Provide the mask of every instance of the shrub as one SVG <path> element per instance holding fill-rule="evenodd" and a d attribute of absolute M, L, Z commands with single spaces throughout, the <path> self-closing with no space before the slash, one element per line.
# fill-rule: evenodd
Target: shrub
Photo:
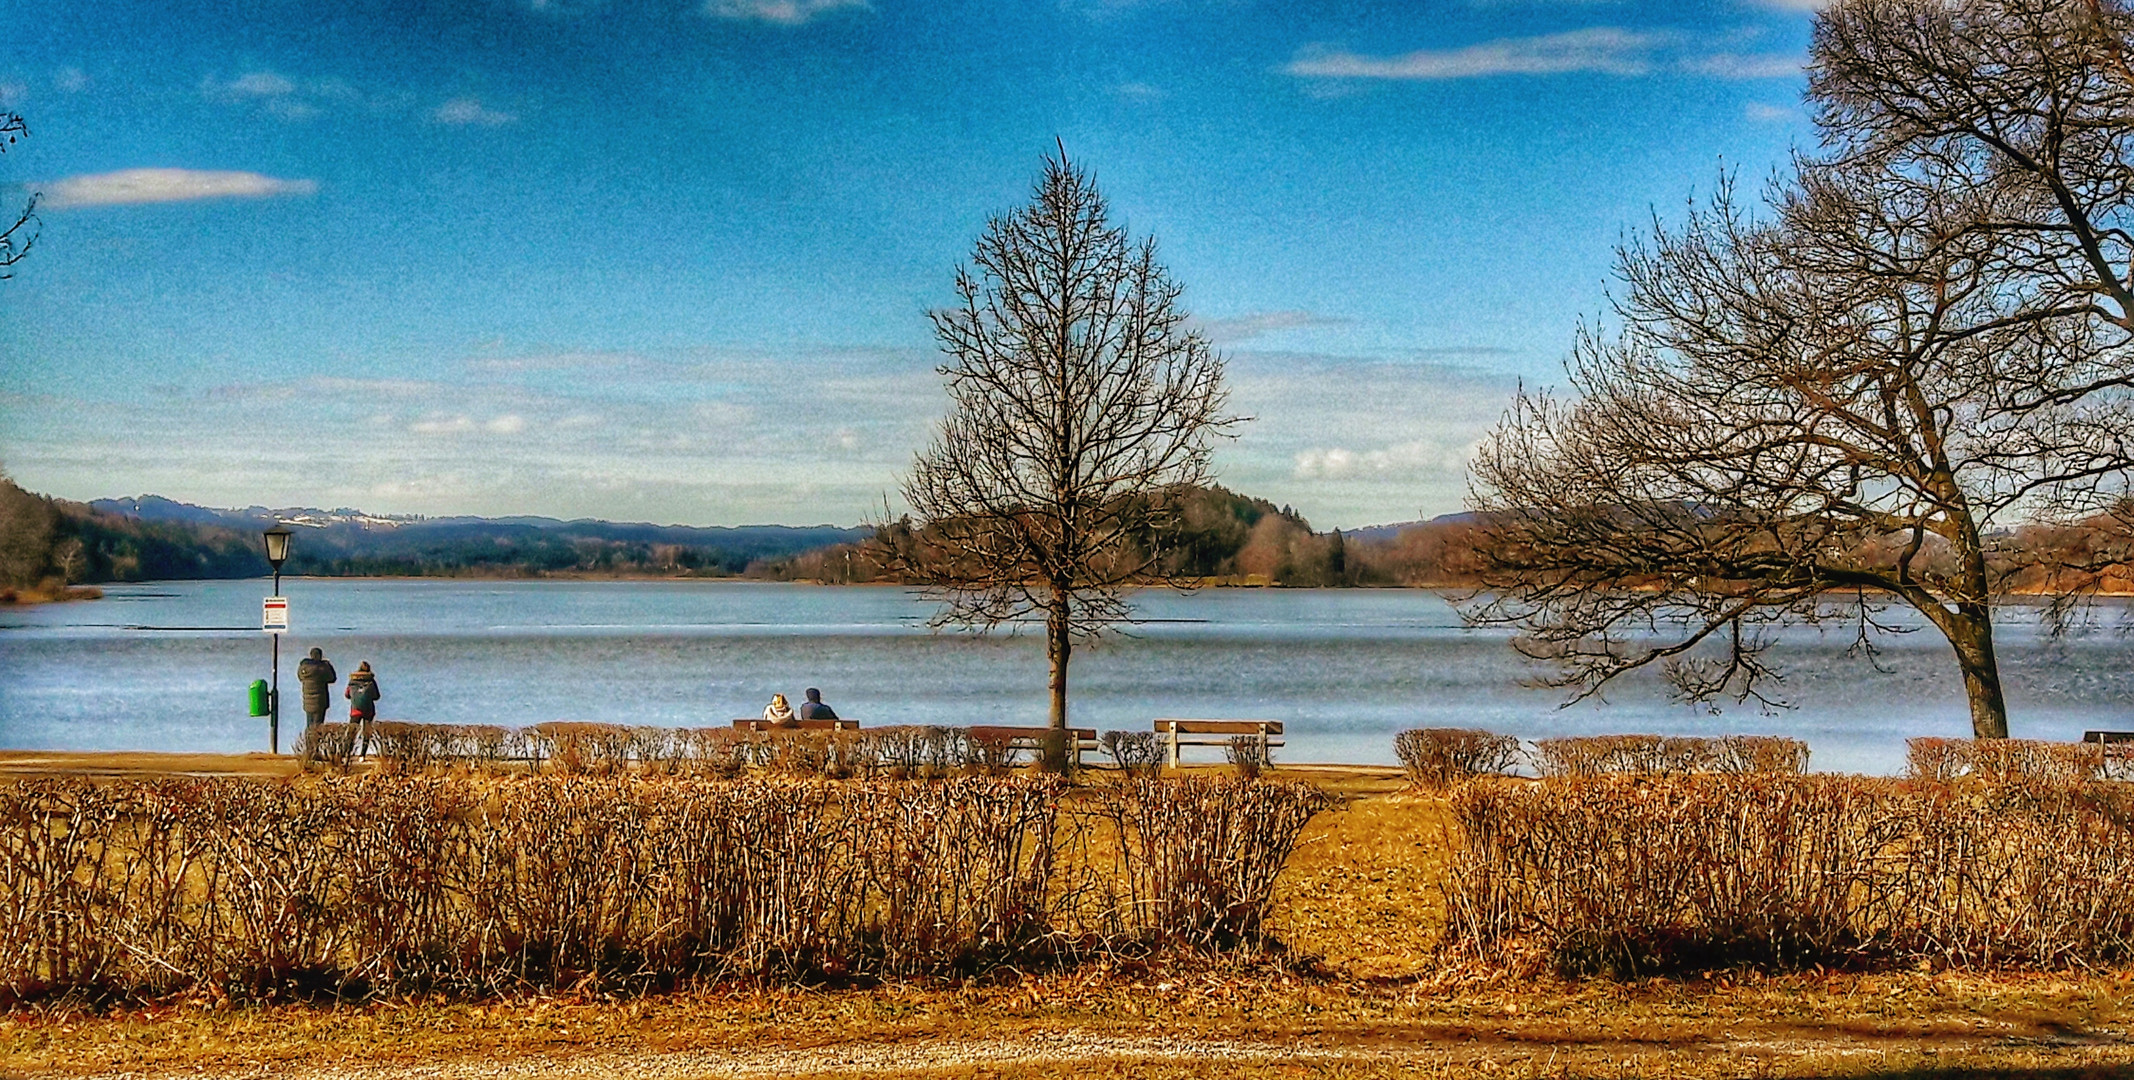
<path fill-rule="evenodd" d="M 1229 740 L 1225 747 L 1226 757 L 1240 779 L 1246 781 L 1257 780 L 1269 766 L 1268 751 L 1261 737 L 1254 735 L 1236 735 Z"/>
<path fill-rule="evenodd" d="M 1116 872 L 1104 883 L 1107 939 L 1170 943 L 1213 949 L 1257 940 L 1274 883 L 1305 825 L 1332 802 L 1327 795 L 1309 784 L 1225 781 L 1185 777 L 1161 779 L 1135 778 L 1125 784 L 1098 790 L 1099 808 L 1111 827 Z"/>
<path fill-rule="evenodd" d="M 1805 767 L 1809 750 L 1803 741 L 1782 738 L 1741 736 L 1706 738 L 1634 734 L 1535 740 L 1533 761 L 1542 776 L 1595 776 L 1616 773 L 1650 775 L 1705 773 L 1800 773 Z"/>
<path fill-rule="evenodd" d="M 1916 780 L 1943 781 L 1966 777 L 1990 780 L 2033 780 L 2067 782 L 2099 778 L 2105 763 L 2101 744 L 2065 743 L 2033 740 L 1916 738 L 1907 741 L 1907 773 Z"/>
<path fill-rule="evenodd" d="M 1152 777 L 1160 774 L 1164 759 L 1162 742 L 1153 731 L 1104 731 L 1099 738 L 1100 749 L 1108 755 L 1122 772 L 1134 777 Z"/>
<path fill-rule="evenodd" d="M 635 732 L 630 727 L 612 724 L 556 721 L 539 724 L 526 730 L 531 756 L 551 769 L 566 775 L 609 775 L 628 767 Z"/>
<path fill-rule="evenodd" d="M 1458 780 L 1475 776 L 1506 773 L 1517 766 L 1521 758 L 1519 741 L 1516 737 L 1472 729 L 1433 728 L 1404 730 L 1396 735 L 1394 748 L 1409 781 L 1418 787 L 1431 790 L 1443 790 Z"/>
<path fill-rule="evenodd" d="M 1540 961 L 1572 973 L 1636 974 L 1742 964 L 1782 967 L 1930 962 L 1956 965 L 2057 967 L 2120 963 L 2134 957 L 2134 799 L 2119 785 L 1923 783 L 1827 776 L 1560 777 L 1529 785 L 1471 784 L 1453 797 L 1462 840 L 1447 879 L 1446 953 L 1515 965 Z"/>
<path fill-rule="evenodd" d="M 322 723 L 305 729 L 295 740 L 292 751 L 305 772 L 316 772 L 328 769 L 345 772 L 354 753 L 357 730 L 354 725 L 343 723 Z"/>
<path fill-rule="evenodd" d="M 941 975 L 1064 961 L 1119 940 L 1220 945 L 1256 936 L 1269 891 L 1303 824 L 1325 799 L 1308 786 L 1146 781 L 1066 810 L 1063 785 L 1048 778 L 959 778 L 927 783 L 664 779 L 540 775 L 517 778 L 376 775 L 290 783 L 249 780 L 53 781 L 0 785 L 0 1002 L 50 994 L 159 995 L 213 987 L 251 1000 L 291 995 L 496 994 L 543 988 L 628 989 L 670 985 L 693 975 L 808 980 Z M 1116 875 L 1101 889 L 1091 875 L 1103 864 Z"/>

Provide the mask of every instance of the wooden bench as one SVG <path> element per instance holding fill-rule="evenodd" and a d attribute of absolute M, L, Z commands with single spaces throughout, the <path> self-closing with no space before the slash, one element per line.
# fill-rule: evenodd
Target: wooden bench
<path fill-rule="evenodd" d="M 2090 730 L 2084 733 L 2082 742 L 2099 744 L 2103 756 L 2107 758 L 2124 757 L 2134 757 L 2134 732 Z"/>
<path fill-rule="evenodd" d="M 1236 736 L 1256 736 L 1259 742 L 1263 760 L 1271 760 L 1269 748 L 1283 746 L 1284 723 L 1280 721 L 1258 720 L 1159 718 L 1153 721 L 1153 730 L 1165 738 L 1168 762 L 1173 769 L 1179 765 L 1181 746 L 1228 746 Z"/>
<path fill-rule="evenodd" d="M 791 725 L 775 725 L 771 722 L 760 718 L 735 718 L 731 725 L 738 730 L 763 732 L 776 731 L 859 731 L 860 727 L 859 721 L 846 719 L 824 720 L 799 720 Z"/>
<path fill-rule="evenodd" d="M 1053 729 L 1043 726 L 978 725 L 966 729 L 968 737 L 975 741 L 1002 741 L 1014 750 L 1042 753 L 1045 741 Z M 1066 733 L 1072 738 L 1072 748 L 1078 766 L 1083 756 L 1096 750 L 1099 746 L 1095 729 L 1083 728 L 1067 728 Z"/>

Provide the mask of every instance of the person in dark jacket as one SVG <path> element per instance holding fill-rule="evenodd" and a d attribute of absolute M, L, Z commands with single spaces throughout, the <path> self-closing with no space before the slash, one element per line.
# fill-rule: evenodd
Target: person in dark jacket
<path fill-rule="evenodd" d="M 835 720 L 839 718 L 835 711 L 821 700 L 821 690 L 814 688 L 807 688 L 804 693 L 805 699 L 796 712 L 799 720 Z"/>
<path fill-rule="evenodd" d="M 350 723 L 362 725 L 359 756 L 367 756 L 370 739 L 370 728 L 376 712 L 376 702 L 383 697 L 368 661 L 364 661 L 351 675 L 344 689 L 344 696 L 350 703 Z"/>
<path fill-rule="evenodd" d="M 325 659 L 321 649 L 315 647 L 309 650 L 309 656 L 298 664 L 297 677 L 302 687 L 302 703 L 307 729 L 323 723 L 330 706 L 329 687 L 339 679 L 331 662 Z"/>

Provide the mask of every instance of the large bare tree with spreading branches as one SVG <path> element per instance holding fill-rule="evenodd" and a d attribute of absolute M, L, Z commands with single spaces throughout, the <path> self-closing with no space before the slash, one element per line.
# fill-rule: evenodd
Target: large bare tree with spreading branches
<path fill-rule="evenodd" d="M 1880 604 L 1910 605 L 1949 641 L 1966 689 L 1975 736 L 2006 737 L 2009 721 L 1992 639 L 1994 602 L 2030 555 L 1994 540 L 2003 527 L 2121 505 L 2134 464 L 2134 295 L 2129 292 L 2126 138 L 2134 133 L 2134 84 L 2122 60 L 2129 22 L 2116 6 L 2083 3 L 1844 0 L 1818 18 L 1811 89 L 1828 150 L 1774 181 L 1763 218 L 1742 211 L 1728 186 L 1706 207 L 1618 253 L 1622 290 L 1611 326 L 1583 331 L 1569 366 L 1573 398 L 1524 393 L 1477 457 L 1474 503 L 1491 521 L 1489 593 L 1470 613 L 1522 628 L 1521 649 L 1559 665 L 1557 682 L 1586 696 L 1628 670 L 1659 664 L 1684 698 L 1774 701 L 1761 628 L 1777 620 L 1851 619 L 1870 650 Z"/>
<path fill-rule="evenodd" d="M 1134 241 L 1113 221 L 1091 175 L 1067 160 L 1048 157 L 1029 205 L 991 220 L 956 280 L 957 304 L 931 313 L 953 408 L 901 487 L 915 522 L 881 530 L 899 570 L 944 602 L 936 623 L 989 629 L 1041 616 L 1046 632 L 1052 729 L 1066 731 L 1069 665 L 1075 646 L 1130 618 L 1127 589 L 1171 582 L 1164 539 L 1183 490 L 1207 480 L 1211 443 L 1236 421 L 1225 413 L 1224 364 L 1206 340 L 1188 327 L 1179 288 L 1157 261 L 1153 240 Z M 1064 761 L 1063 734 L 1047 748 L 1047 762 L 1058 768 Z"/>

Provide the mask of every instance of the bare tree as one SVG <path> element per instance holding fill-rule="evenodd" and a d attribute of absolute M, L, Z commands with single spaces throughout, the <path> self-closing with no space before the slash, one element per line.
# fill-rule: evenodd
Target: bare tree
<path fill-rule="evenodd" d="M 2008 721 L 1993 646 L 1993 602 L 2037 553 L 1997 542 L 2000 527 L 2123 507 L 2133 458 L 2134 237 L 2127 232 L 2134 97 L 2126 11 L 2103 0 L 1843 0 L 1817 19 L 1811 90 L 1828 153 L 1773 184 L 1774 221 L 1749 221 L 1725 187 L 1711 208 L 1620 253 L 1619 330 L 1583 332 L 1570 366 L 1576 401 L 1524 393 L 1477 460 L 1475 504 L 1492 517 L 1486 580 L 1501 591 L 1470 609 L 1475 618 L 1521 626 L 1525 652 L 1562 664 L 1555 682 L 1590 696 L 1621 673 L 1658 662 L 1684 698 L 1773 701 L 1760 626 L 1781 619 L 1851 618 L 1870 653 L 1881 602 L 1911 605 L 1949 640 L 1964 681 L 1977 737 L 2005 737 Z"/>
<path fill-rule="evenodd" d="M 0 281 L 12 276 L 12 267 L 24 258 L 35 242 L 38 231 L 38 219 L 35 212 L 40 196 L 33 192 L 27 199 L 15 219 L 0 231 Z M 18 114 L 0 111 L 0 153 L 29 133 L 24 119 Z"/>
<path fill-rule="evenodd" d="M 1029 205 L 991 220 L 956 282 L 958 304 L 931 313 L 953 408 L 901 487 L 917 527 L 881 530 L 901 574 L 928 587 L 945 604 L 935 623 L 990 629 L 1038 614 L 1044 618 L 1050 674 L 1050 727 L 1066 729 L 1069 663 L 1076 645 L 1131 617 L 1124 592 L 1135 586 L 1173 583 L 1166 547 L 1183 489 L 1207 480 L 1210 444 L 1237 421 L 1226 415 L 1222 359 L 1200 335 L 1186 328 L 1179 287 L 1156 261 L 1153 240 L 1134 241 L 1113 222 L 1089 173 L 1068 163 L 1064 152 L 1046 163 Z M 1064 744 L 1056 737 L 1047 762 L 1061 767 Z"/>

